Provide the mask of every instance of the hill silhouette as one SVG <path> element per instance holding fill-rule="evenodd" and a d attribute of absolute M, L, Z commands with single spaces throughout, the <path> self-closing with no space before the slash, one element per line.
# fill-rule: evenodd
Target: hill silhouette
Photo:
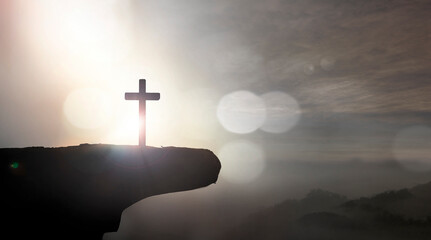
<path fill-rule="evenodd" d="M 83 144 L 79 146 L 52 148 L 37 147 L 0 149 L 0 157 L 2 164 L 0 185 L 4 195 L 1 199 L 2 217 L 5 221 L 1 225 L 2 233 L 9 233 L 11 239 L 101 239 L 104 233 L 117 230 L 123 210 L 139 200 L 151 196 L 166 193 L 190 190 L 206 186 L 216 182 L 221 166 L 220 161 L 210 150 L 170 147 L 158 148 L 150 147 Z"/>
<path fill-rule="evenodd" d="M 384 192 L 373 196 L 350 200 L 343 196 L 323 190 L 313 190 L 304 198 L 300 200 L 288 200 L 254 214 L 245 219 L 241 224 L 230 229 L 221 239 L 291 239 L 299 240 L 326 239 L 428 239 L 431 234 L 431 209 L 430 205 L 431 187 L 431 182 L 426 184 L 416 186 L 412 188 Z"/>

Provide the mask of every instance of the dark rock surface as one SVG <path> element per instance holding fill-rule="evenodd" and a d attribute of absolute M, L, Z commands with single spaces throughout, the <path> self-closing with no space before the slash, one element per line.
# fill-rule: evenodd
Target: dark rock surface
<path fill-rule="evenodd" d="M 79 146 L 52 148 L 37 147 L 0 149 L 1 169 L 1 188 L 3 193 L 1 198 L 2 214 L 2 232 L 8 234 L 11 239 L 67 239 L 102 239 L 103 233 L 117 230 L 120 220 L 122 211 L 134 203 L 147 197 L 165 193 L 189 190 L 207 186 L 217 181 L 221 165 L 217 157 L 210 150 L 170 147 L 161 148 L 130 146 L 108 145 L 94 145 L 84 144 Z"/>

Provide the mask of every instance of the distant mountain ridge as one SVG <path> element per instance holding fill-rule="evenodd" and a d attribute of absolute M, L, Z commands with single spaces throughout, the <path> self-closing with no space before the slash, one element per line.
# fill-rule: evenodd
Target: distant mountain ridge
<path fill-rule="evenodd" d="M 239 225 L 233 228 L 224 235 L 222 239 L 268 239 L 272 240 L 281 239 L 307 240 L 316 239 L 423 239 L 430 239 L 431 233 L 431 182 L 410 188 L 383 192 L 370 197 L 365 197 L 349 200 L 345 197 L 334 193 L 318 189 L 313 190 L 300 200 L 288 200 L 250 216 Z"/>

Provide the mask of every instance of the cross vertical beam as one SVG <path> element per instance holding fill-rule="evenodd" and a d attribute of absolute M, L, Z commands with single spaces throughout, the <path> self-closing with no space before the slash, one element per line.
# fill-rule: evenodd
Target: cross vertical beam
<path fill-rule="evenodd" d="M 138 100 L 139 102 L 139 145 L 143 147 L 147 146 L 146 145 L 146 101 L 149 100 L 159 100 L 160 98 L 160 93 L 147 93 L 146 90 L 146 80 L 144 79 L 140 79 L 139 82 L 139 92 L 137 93 L 125 93 L 125 99 L 128 100 Z"/>
<path fill-rule="evenodd" d="M 142 146 L 146 146 L 146 101 L 145 97 L 144 98 L 139 100 L 139 145 Z M 144 95 L 145 96 L 146 92 L 146 81 L 146 79 L 139 80 L 139 93 Z"/>

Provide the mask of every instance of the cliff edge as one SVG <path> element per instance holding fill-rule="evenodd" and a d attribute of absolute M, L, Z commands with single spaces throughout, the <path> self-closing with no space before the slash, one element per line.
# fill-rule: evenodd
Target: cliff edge
<path fill-rule="evenodd" d="M 9 232 L 13 239 L 28 239 L 38 237 L 45 239 L 102 239 L 103 233 L 117 230 L 120 220 L 122 211 L 134 203 L 147 197 L 160 194 L 194 189 L 204 187 L 216 182 L 221 168 L 220 161 L 210 150 L 172 147 L 166 147 L 162 148 L 96 144 L 98 145 L 83 144 L 79 146 L 52 148 L 37 147 L 0 149 L 1 169 L 1 188 L 3 192 L 1 202 L 3 217 L 7 224 L 2 224 L 2 232 Z"/>

